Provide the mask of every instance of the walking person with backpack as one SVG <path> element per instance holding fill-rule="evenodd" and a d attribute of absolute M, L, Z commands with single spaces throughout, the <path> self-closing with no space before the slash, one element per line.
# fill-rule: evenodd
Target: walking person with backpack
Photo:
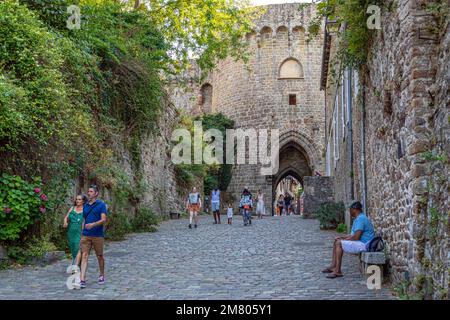
<path fill-rule="evenodd" d="M 241 209 L 243 217 L 244 225 L 244 226 L 251 225 L 251 210 L 253 206 L 253 202 L 251 193 L 249 192 L 247 187 L 245 187 L 240 199 L 239 208 Z"/>
<path fill-rule="evenodd" d="M 351 234 L 335 238 L 333 247 L 332 260 L 331 265 L 321 272 L 330 274 L 326 277 L 331 279 L 343 276 L 341 269 L 342 257 L 344 252 L 355 254 L 365 251 L 367 251 L 366 245 L 375 237 L 374 228 L 372 224 L 365 214 L 364 214 L 362 205 L 358 200 L 349 207 L 350 211 L 351 217 L 355 218 L 352 225 Z"/>
<path fill-rule="evenodd" d="M 193 187 L 192 191 L 188 196 L 186 204 L 187 209 L 190 215 L 189 225 L 189 229 L 192 229 L 192 223 L 194 219 L 194 228 L 197 228 L 198 220 L 198 214 L 201 208 L 201 197 L 199 193 L 196 188 L 197 187 Z"/>
<path fill-rule="evenodd" d="M 105 282 L 104 272 L 105 262 L 103 254 L 104 248 L 104 225 L 106 224 L 107 216 L 107 208 L 105 203 L 98 198 L 99 190 L 96 185 L 91 185 L 88 190 L 87 194 L 88 202 L 83 205 L 83 227 L 82 236 L 80 241 L 80 245 L 82 256 L 80 282 L 80 288 L 86 288 L 86 273 L 88 264 L 88 260 L 90 252 L 93 247 L 97 257 L 99 268 L 98 284 L 103 285 Z"/>

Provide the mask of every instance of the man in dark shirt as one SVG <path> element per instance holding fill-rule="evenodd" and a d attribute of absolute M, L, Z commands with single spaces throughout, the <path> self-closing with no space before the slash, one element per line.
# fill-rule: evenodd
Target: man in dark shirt
<path fill-rule="evenodd" d="M 285 193 L 284 201 L 285 207 L 284 206 L 285 214 L 288 215 L 289 213 L 289 209 L 291 205 L 292 198 L 288 192 Z"/>
<path fill-rule="evenodd" d="M 83 219 L 84 217 L 82 236 L 80 242 L 80 247 L 82 255 L 80 282 L 80 287 L 85 288 L 86 284 L 85 279 L 89 255 L 92 247 L 94 247 L 98 261 L 100 274 L 98 280 L 98 284 L 104 284 L 105 280 L 104 275 L 104 265 L 105 263 L 103 255 L 104 243 L 104 226 L 106 222 L 107 212 L 106 204 L 97 198 L 99 193 L 97 185 L 91 185 L 87 194 L 89 201 L 84 205 L 83 212 Z"/>

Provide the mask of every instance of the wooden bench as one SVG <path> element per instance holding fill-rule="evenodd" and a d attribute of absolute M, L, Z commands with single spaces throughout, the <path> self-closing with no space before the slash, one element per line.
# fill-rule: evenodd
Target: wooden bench
<path fill-rule="evenodd" d="M 180 219 L 180 213 L 176 212 L 170 212 L 170 219 Z"/>
<path fill-rule="evenodd" d="M 384 266 L 386 263 L 386 256 L 384 252 L 361 252 L 359 256 L 360 262 L 360 270 L 367 278 L 367 268 L 372 265 L 376 265 L 380 267 L 381 271 L 381 283 L 383 282 L 383 278 Z"/>

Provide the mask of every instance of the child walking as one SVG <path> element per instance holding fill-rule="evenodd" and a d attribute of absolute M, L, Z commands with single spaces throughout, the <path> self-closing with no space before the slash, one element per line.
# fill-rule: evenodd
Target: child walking
<path fill-rule="evenodd" d="M 228 206 L 227 210 L 228 224 L 230 225 L 232 224 L 233 212 L 233 208 L 231 203 L 229 203 Z"/>

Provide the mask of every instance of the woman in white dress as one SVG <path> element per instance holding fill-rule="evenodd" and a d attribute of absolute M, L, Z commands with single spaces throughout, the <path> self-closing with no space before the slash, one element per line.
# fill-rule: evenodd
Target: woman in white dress
<path fill-rule="evenodd" d="M 260 192 L 262 191 L 260 190 L 258 190 L 257 201 L 257 205 L 256 212 L 258 216 L 259 219 L 262 219 L 262 217 L 265 213 L 264 198 L 264 194 Z"/>

